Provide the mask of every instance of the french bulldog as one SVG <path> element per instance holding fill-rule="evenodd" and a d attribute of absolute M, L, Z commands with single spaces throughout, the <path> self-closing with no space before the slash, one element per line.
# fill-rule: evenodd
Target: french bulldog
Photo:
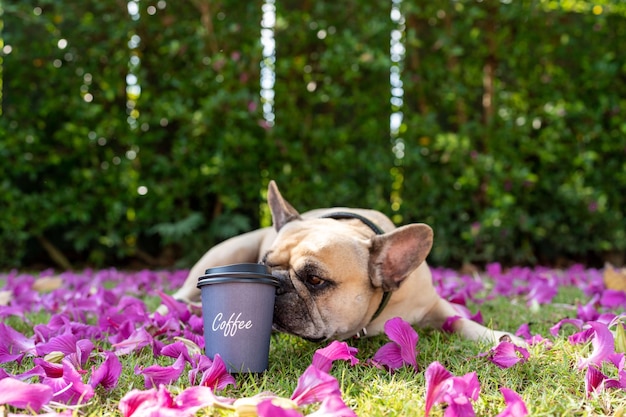
<path fill-rule="evenodd" d="M 425 261 L 433 242 L 433 230 L 426 224 L 410 224 L 396 228 L 390 219 L 380 212 L 368 209 L 334 208 L 317 209 L 300 214 L 281 194 L 275 182 L 270 181 L 267 198 L 274 226 L 263 228 L 231 238 L 213 247 L 192 267 L 184 284 L 172 297 L 188 303 L 197 303 L 201 297 L 196 283 L 206 269 L 223 265 L 247 262 L 262 262 L 280 282 L 276 295 L 273 324 L 275 330 L 292 334 L 311 341 L 319 341 L 376 335 L 382 332 L 386 321 L 395 317 L 400 317 L 413 325 L 450 329 L 468 339 L 496 343 L 505 337 L 520 342 L 518 338 L 507 333 L 491 329 L 466 318 L 459 318 L 459 313 L 450 303 L 438 295 L 433 285 L 430 269 Z"/>

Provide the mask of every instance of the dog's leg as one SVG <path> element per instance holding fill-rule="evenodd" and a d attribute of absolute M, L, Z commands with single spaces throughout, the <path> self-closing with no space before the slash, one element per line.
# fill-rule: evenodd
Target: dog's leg
<path fill-rule="evenodd" d="M 441 328 L 450 320 L 449 327 L 453 332 L 458 333 L 465 338 L 469 340 L 482 341 L 492 344 L 496 344 L 500 341 L 509 338 L 514 344 L 523 345 L 526 343 L 521 338 L 506 332 L 490 329 L 478 323 L 466 318 L 458 318 L 459 314 L 449 302 L 440 298 L 428 314 L 426 320 L 432 327 Z"/>
<path fill-rule="evenodd" d="M 251 262 L 253 263 L 258 262 L 260 248 L 264 238 L 272 231 L 270 228 L 264 228 L 243 234 L 229 239 L 213 247 L 207 252 L 203 256 L 191 269 L 182 287 L 175 292 L 172 297 L 178 300 L 188 303 L 197 303 L 200 299 L 200 291 L 197 287 L 198 278 L 204 275 L 206 269 L 229 264 Z M 167 312 L 167 308 L 162 304 L 157 311 L 161 313 Z"/>

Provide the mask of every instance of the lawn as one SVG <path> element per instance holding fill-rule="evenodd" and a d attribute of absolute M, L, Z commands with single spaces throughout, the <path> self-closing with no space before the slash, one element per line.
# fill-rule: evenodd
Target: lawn
<path fill-rule="evenodd" d="M 35 274 L 12 272 L 0 276 L 0 416 L 45 414 L 51 416 L 211 416 L 215 415 L 330 416 L 424 416 L 428 402 L 431 416 L 475 415 L 488 416 L 621 415 L 626 407 L 624 358 L 626 293 L 606 288 L 602 271 L 575 266 L 565 270 L 514 268 L 504 270 L 495 263 L 479 274 L 463 275 L 451 270 L 434 269 L 434 279 L 441 295 L 466 307 L 465 311 L 491 327 L 516 333 L 527 340 L 528 346 L 516 348 L 505 340 L 496 346 L 465 341 L 457 336 L 429 329 L 417 329 L 417 334 L 397 340 L 392 334 L 316 345 L 285 334 L 272 335 L 269 371 L 259 375 L 228 375 L 219 365 L 202 355 L 202 322 L 196 312 L 176 303 L 167 317 L 151 313 L 185 279 L 186 271 L 148 271 L 126 272 L 113 269 L 55 274 L 51 270 Z M 328 355 L 339 360 L 320 366 L 311 366 L 316 353 L 337 348 L 342 352 Z M 387 363 L 378 352 L 389 343 L 406 356 Z M 415 331 L 397 322 L 406 336 Z"/>

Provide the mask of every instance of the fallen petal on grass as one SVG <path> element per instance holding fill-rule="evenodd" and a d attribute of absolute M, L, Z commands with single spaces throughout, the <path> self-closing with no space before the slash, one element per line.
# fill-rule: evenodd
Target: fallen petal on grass
<path fill-rule="evenodd" d="M 584 359 L 580 359 L 578 363 L 578 369 L 583 369 L 592 364 L 597 366 L 601 366 L 602 362 L 606 360 L 614 353 L 614 338 L 612 333 L 606 324 L 594 321 L 586 323 L 594 330 L 594 334 L 592 341 L 593 350 L 590 356 Z"/>
<path fill-rule="evenodd" d="M 119 360 L 115 354 L 111 352 L 105 352 L 105 361 L 96 369 L 92 369 L 92 372 L 90 380 L 90 385 L 94 388 L 100 384 L 106 391 L 114 389 L 117 385 L 120 376 L 122 372 L 122 366 Z"/>
<path fill-rule="evenodd" d="M 418 369 L 417 360 L 417 345 L 419 338 L 417 333 L 410 324 L 399 317 L 388 320 L 384 325 L 385 333 L 391 341 L 382 347 L 377 351 L 372 359 L 373 364 L 385 366 L 388 370 L 395 370 L 400 368 L 406 364 L 410 365 L 416 370 Z"/>
<path fill-rule="evenodd" d="M 356 365 L 359 361 L 355 356 L 358 351 L 356 348 L 348 346 L 347 343 L 339 341 L 333 341 L 325 348 L 316 350 L 313 356 L 312 365 L 325 372 L 329 372 L 332 367 L 333 362 L 337 360 L 344 360 L 349 361 L 352 366 Z"/>
<path fill-rule="evenodd" d="M 332 376 L 312 365 L 305 370 L 298 380 L 297 386 L 290 398 L 299 406 L 322 402 L 326 397 L 336 395 L 341 395 L 339 384 L 335 377 Z"/>
<path fill-rule="evenodd" d="M 483 354 L 493 363 L 503 369 L 509 368 L 521 362 L 522 363 L 527 361 L 530 355 L 527 349 L 516 345 L 510 342 L 503 341 L 493 348 L 486 354 Z"/>
<path fill-rule="evenodd" d="M 500 390 L 505 400 L 506 408 L 495 417 L 524 417 L 529 414 L 526 405 L 520 395 L 514 391 L 510 389 L 505 387 L 501 387 Z"/>
<path fill-rule="evenodd" d="M 432 362 L 425 371 L 426 387 L 425 416 L 428 417 L 433 405 L 443 403 L 448 403 L 445 416 L 470 416 L 475 414 L 470 400 L 477 401 L 480 391 L 480 385 L 475 372 L 472 372 L 460 377 L 456 377 L 447 370 L 438 362 Z"/>
<path fill-rule="evenodd" d="M 0 405 L 9 405 L 17 408 L 26 409 L 31 409 L 38 411 L 52 399 L 53 395 L 53 389 L 49 386 L 41 383 L 29 384 L 13 378 L 0 379 Z"/>

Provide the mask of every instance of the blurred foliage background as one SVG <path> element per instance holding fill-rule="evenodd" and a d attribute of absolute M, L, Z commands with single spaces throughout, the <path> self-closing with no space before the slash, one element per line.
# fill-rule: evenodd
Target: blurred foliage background
<path fill-rule="evenodd" d="M 435 245 L 429 259 L 432 264 L 450 266 L 498 261 L 508 264 L 623 263 L 626 248 L 626 5 L 620 0 L 451 1 L 337 2 L 322 1 L 158 0 L 23 0 L 0 4 L 1 33 L 0 200 L 0 267 L 188 267 L 209 247 L 225 238 L 270 223 L 264 197 L 268 180 L 276 179 L 284 194 L 299 210 L 336 205 L 370 207 L 386 212 L 396 223 L 425 222 L 435 228 Z M 275 55 L 269 57 L 259 39 L 266 12 L 275 10 Z M 260 97 L 261 66 L 270 70 L 271 87 Z M 390 125 L 390 115 L 403 116 Z"/>

